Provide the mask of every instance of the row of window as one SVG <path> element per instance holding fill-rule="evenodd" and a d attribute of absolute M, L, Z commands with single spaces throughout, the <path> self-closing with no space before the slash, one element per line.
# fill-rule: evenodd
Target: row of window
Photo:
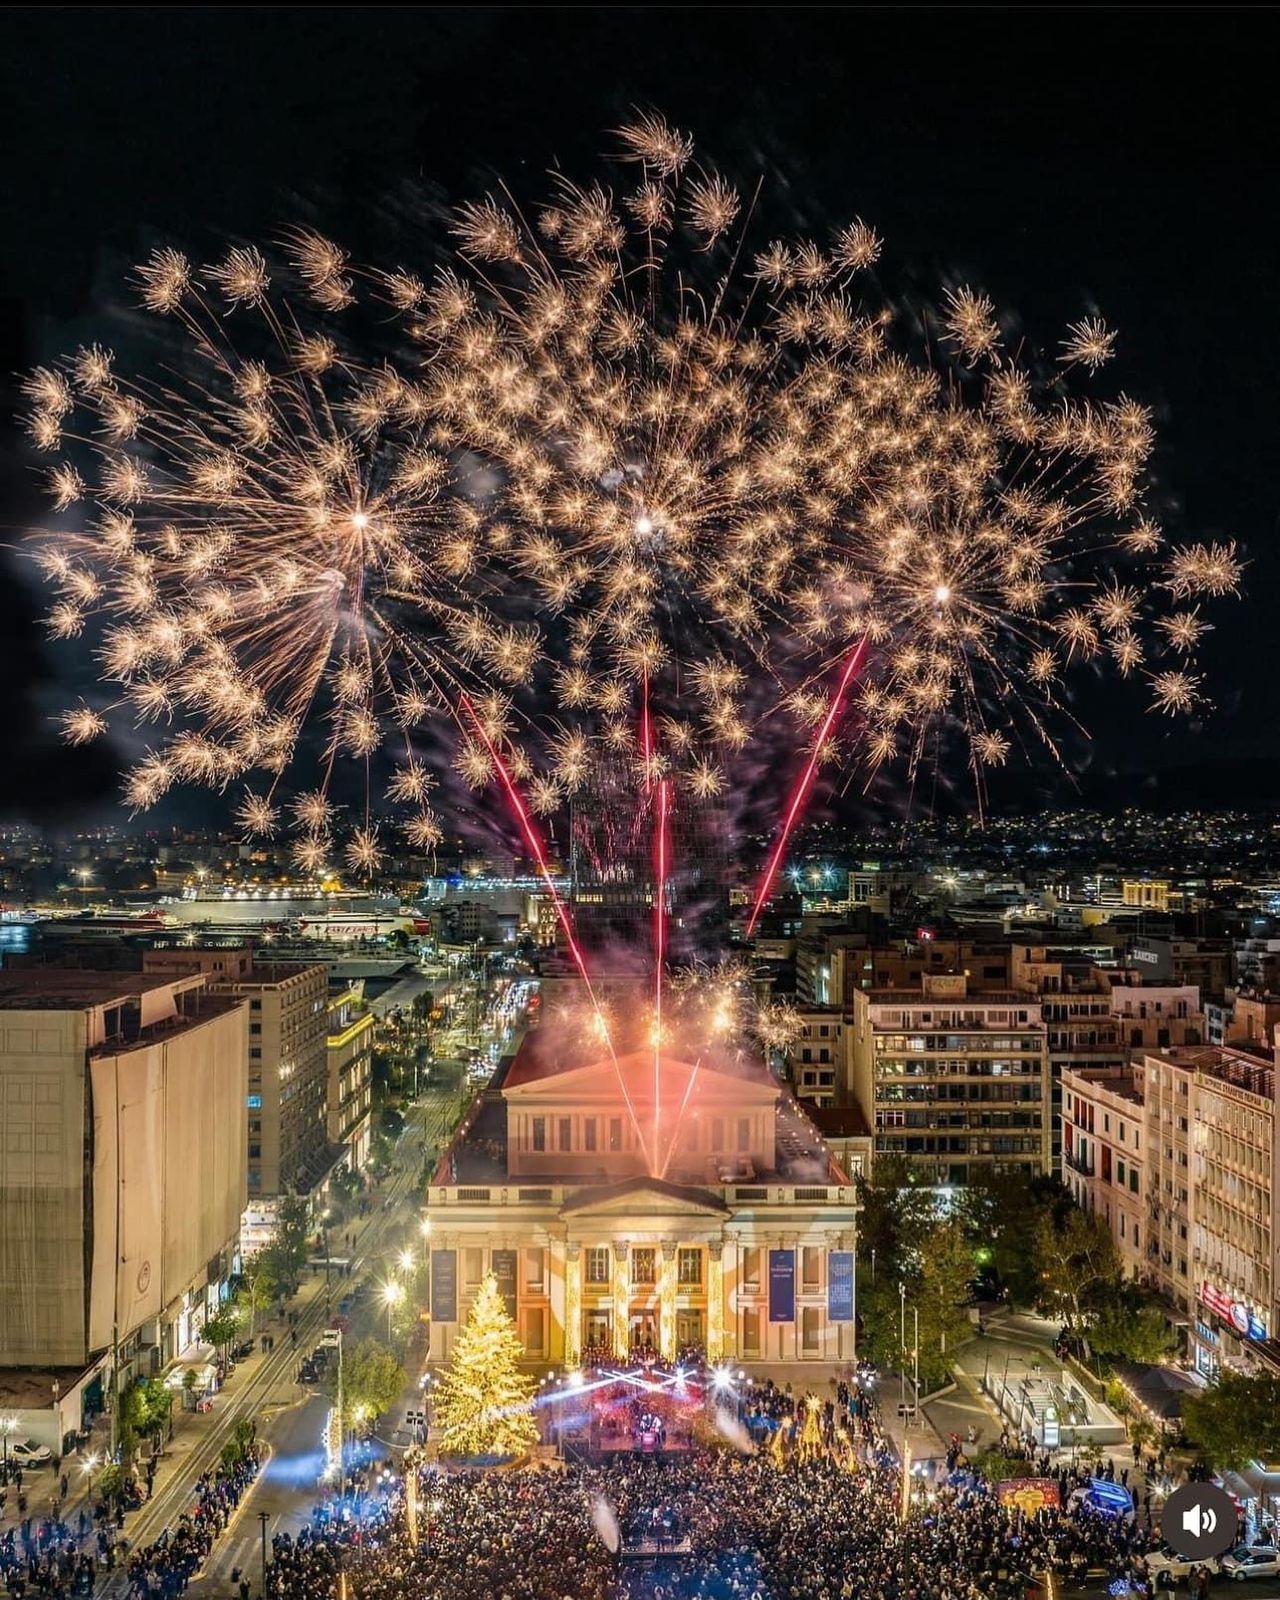
<path fill-rule="evenodd" d="M 624 1149 L 627 1132 L 622 1118 L 532 1116 L 530 1120 L 530 1141 L 533 1152 L 544 1153 L 553 1149 L 561 1153 L 584 1151 L 589 1153 L 605 1149 L 613 1153 Z M 725 1118 L 712 1118 L 703 1126 L 695 1120 L 687 1122 L 682 1132 L 682 1146 L 689 1149 L 698 1149 L 700 1141 L 699 1128 L 705 1126 L 708 1130 L 705 1145 L 712 1152 L 727 1151 Z M 736 1120 L 736 1150 L 747 1153 L 752 1147 L 752 1118 L 741 1117 Z M 581 1143 L 575 1139 L 575 1121 L 581 1128 Z"/>

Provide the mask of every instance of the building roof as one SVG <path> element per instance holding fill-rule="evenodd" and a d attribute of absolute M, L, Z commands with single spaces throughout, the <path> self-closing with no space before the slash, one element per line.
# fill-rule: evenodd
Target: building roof
<path fill-rule="evenodd" d="M 871 1137 L 871 1130 L 861 1106 L 851 1105 L 806 1106 L 807 1116 L 824 1138 Z"/>
<path fill-rule="evenodd" d="M 930 993 L 918 986 L 895 988 L 875 988 L 865 991 L 855 991 L 873 1003 L 887 1003 L 908 1004 L 938 1008 L 959 1004 L 977 1006 L 1000 1005 L 1007 1006 L 1016 1004 L 1029 1010 L 1038 1009 L 1042 999 L 1041 995 L 1010 989 L 986 989 L 969 987 L 966 992 L 954 994 Z M 961 976 L 953 973 L 926 973 L 931 978 Z"/>
<path fill-rule="evenodd" d="M 172 973 L 85 970 L 76 968 L 33 967 L 0 971 L 0 1008 L 20 1010 L 83 1010 L 125 1002 L 154 991 L 170 989 L 181 980 Z"/>
<path fill-rule="evenodd" d="M 505 1090 L 548 1079 L 601 1062 L 609 1062 L 609 1052 L 597 1039 L 585 1044 L 569 1032 L 546 1024 L 530 1029 L 503 1071 L 500 1084 L 495 1080 L 494 1086 Z M 700 1062 L 704 1071 L 770 1087 L 776 1092 L 779 1087 L 777 1080 L 758 1056 L 693 1041 L 663 1052 L 661 1059 L 664 1076 L 669 1072 L 687 1075 L 691 1064 L 689 1056 Z M 613 1041 L 613 1056 L 618 1060 L 643 1054 L 651 1061 L 653 1052 L 634 1038 L 618 1038 Z"/>

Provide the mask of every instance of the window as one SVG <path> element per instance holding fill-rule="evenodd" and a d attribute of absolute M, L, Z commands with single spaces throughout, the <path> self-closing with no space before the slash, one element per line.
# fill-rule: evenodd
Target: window
<path fill-rule="evenodd" d="M 562 1153 L 572 1150 L 572 1120 L 568 1117 L 559 1118 L 559 1149 Z"/>
<path fill-rule="evenodd" d="M 761 1285 L 762 1251 L 760 1247 L 744 1247 L 742 1254 L 742 1285 L 745 1290 L 758 1291 Z"/>
<path fill-rule="evenodd" d="M 696 1287 L 702 1284 L 702 1252 L 700 1248 L 682 1248 L 678 1252 L 678 1282 L 680 1286 Z"/>
<path fill-rule="evenodd" d="M 544 1265 L 545 1251 L 540 1248 L 526 1248 L 523 1252 L 526 1290 L 534 1295 L 544 1293 Z"/>
<path fill-rule="evenodd" d="M 609 1283 L 611 1272 L 610 1249 L 607 1245 L 598 1247 L 589 1247 L 586 1252 L 586 1280 L 588 1284 L 605 1285 Z"/>
<path fill-rule="evenodd" d="M 723 1118 L 715 1118 L 712 1122 L 712 1130 L 711 1149 L 713 1153 L 720 1154 L 724 1152 L 725 1144 L 725 1124 Z"/>
<path fill-rule="evenodd" d="M 251 1036 L 260 1036 L 262 1032 L 262 1026 L 260 1022 L 250 1023 L 249 1032 Z"/>
<path fill-rule="evenodd" d="M 609 1124 L 609 1151 L 614 1152 L 621 1151 L 623 1147 L 622 1140 L 622 1118 L 611 1118 Z"/>
<path fill-rule="evenodd" d="M 527 1352 L 531 1355 L 542 1355 L 545 1351 L 545 1332 L 546 1324 L 545 1313 L 542 1308 L 531 1308 L 524 1311 L 524 1341 Z"/>
<path fill-rule="evenodd" d="M 261 1094 L 249 1094 L 247 1097 L 247 1107 L 250 1109 L 260 1109 L 262 1106 L 262 1098 Z"/>
<path fill-rule="evenodd" d="M 745 1308 L 742 1313 L 742 1352 L 745 1357 L 758 1357 L 761 1352 L 761 1315 L 759 1309 Z"/>
<path fill-rule="evenodd" d="M 815 1247 L 804 1247 L 802 1253 L 802 1287 L 807 1290 L 818 1290 L 821 1280 L 821 1251 Z"/>
<path fill-rule="evenodd" d="M 546 1152 L 546 1119 L 542 1117 L 533 1117 L 532 1122 L 532 1149 L 537 1152 Z"/>
<path fill-rule="evenodd" d="M 636 1285 L 652 1285 L 656 1283 L 656 1250 L 652 1247 L 638 1247 L 632 1250 L 631 1261 L 631 1282 Z"/>
<path fill-rule="evenodd" d="M 751 1127 L 749 1118 L 738 1118 L 738 1135 L 737 1144 L 739 1152 L 745 1152 L 750 1149 L 751 1139 Z"/>
<path fill-rule="evenodd" d="M 260 1061 L 262 1057 L 261 1048 L 255 1046 L 249 1048 L 249 1057 L 251 1061 Z"/>
<path fill-rule="evenodd" d="M 584 1149 L 588 1151 L 597 1151 L 597 1123 L 595 1118 L 584 1119 Z"/>
<path fill-rule="evenodd" d="M 801 1324 L 801 1350 L 803 1354 L 818 1354 L 820 1347 L 819 1312 L 817 1307 L 803 1307 L 800 1314 Z"/>

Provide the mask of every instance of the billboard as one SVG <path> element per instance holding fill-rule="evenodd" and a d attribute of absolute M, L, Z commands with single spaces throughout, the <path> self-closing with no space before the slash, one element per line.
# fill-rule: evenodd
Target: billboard
<path fill-rule="evenodd" d="M 513 1249 L 494 1249 L 491 1253 L 491 1267 L 508 1316 L 515 1320 L 517 1307 L 517 1251 Z"/>
<path fill-rule="evenodd" d="M 828 1255 L 828 1321 L 832 1323 L 851 1323 L 854 1319 L 854 1259 L 852 1251 L 831 1251 Z"/>
<path fill-rule="evenodd" d="M 795 1321 L 795 1250 L 775 1249 L 769 1251 L 769 1268 L 768 1299 L 770 1323 L 787 1323 Z"/>
<path fill-rule="evenodd" d="M 457 1251 L 452 1249 L 432 1249 L 431 1254 L 431 1315 L 433 1322 L 453 1323 L 457 1321 Z"/>
<path fill-rule="evenodd" d="M 1001 1481 L 996 1487 L 1000 1505 L 1021 1510 L 1024 1514 L 1032 1515 L 1044 1508 L 1060 1508 L 1060 1494 L 1058 1480 L 1053 1478 L 1028 1478 Z"/>

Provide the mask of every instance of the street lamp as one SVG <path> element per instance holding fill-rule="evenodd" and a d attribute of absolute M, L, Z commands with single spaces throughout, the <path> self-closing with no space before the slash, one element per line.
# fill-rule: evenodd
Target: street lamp
<path fill-rule="evenodd" d="M 392 1317 L 395 1306 L 399 1304 L 404 1297 L 404 1286 L 398 1282 L 387 1282 L 383 1287 L 383 1298 L 387 1308 L 388 1326 L 388 1343 L 392 1338 Z"/>
<path fill-rule="evenodd" d="M 415 1259 L 411 1251 L 406 1249 L 399 1253 L 399 1264 L 401 1271 L 407 1274 L 412 1271 L 415 1263 Z"/>
<path fill-rule="evenodd" d="M 96 1452 L 86 1457 L 82 1464 L 86 1479 L 86 1498 L 91 1500 L 93 1475 L 99 1463 L 99 1457 Z"/>

